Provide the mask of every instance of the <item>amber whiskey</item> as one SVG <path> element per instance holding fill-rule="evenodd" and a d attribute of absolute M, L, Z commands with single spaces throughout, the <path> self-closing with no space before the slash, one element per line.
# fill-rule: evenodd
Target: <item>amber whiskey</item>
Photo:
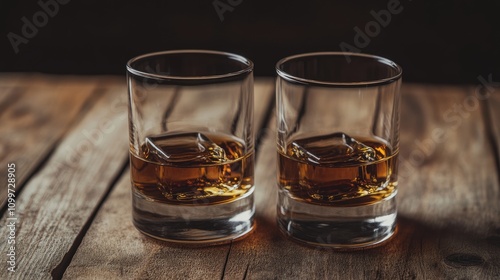
<path fill-rule="evenodd" d="M 291 197 L 297 200 L 315 204 L 344 207 L 373 204 L 394 194 L 397 186 L 397 159 L 398 151 L 392 149 L 383 139 L 364 137 L 353 137 L 343 133 L 333 133 L 333 134 L 297 139 L 288 144 L 285 150 L 279 150 L 279 169 L 278 180 L 280 188 L 285 189 Z"/>
<path fill-rule="evenodd" d="M 142 195 L 148 200 L 165 203 L 186 205 L 217 204 L 232 201 L 241 197 L 251 190 L 253 186 L 254 156 L 240 139 L 224 134 L 189 132 L 180 132 L 153 136 L 146 138 L 138 153 L 131 151 L 130 155 L 131 165 L 131 178 L 134 191 Z"/>

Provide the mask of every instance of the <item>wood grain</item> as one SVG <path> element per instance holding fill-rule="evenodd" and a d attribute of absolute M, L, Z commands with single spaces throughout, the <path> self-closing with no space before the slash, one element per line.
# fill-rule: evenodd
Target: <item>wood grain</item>
<path fill-rule="evenodd" d="M 489 241 L 500 223 L 500 191 L 493 153 L 489 144 L 487 131 L 479 102 L 468 87 L 422 86 L 406 86 L 405 112 L 424 111 L 423 107 L 433 107 L 432 111 L 424 115 L 407 114 L 402 125 L 402 131 L 410 136 L 406 138 L 413 140 L 403 143 L 400 166 L 401 183 L 399 205 L 402 229 L 406 223 L 409 228 L 414 227 L 412 238 L 405 236 L 410 242 L 410 251 L 422 250 L 421 255 L 411 254 L 409 259 L 412 264 L 419 263 L 423 277 L 432 278 L 440 277 L 453 278 L 484 279 L 494 278 L 500 274 L 500 247 L 491 245 Z M 480 259 L 483 263 L 465 261 L 463 265 L 457 260 L 457 256 L 465 260 Z M 408 271 L 419 271 L 413 266 L 408 266 Z M 424 133 L 416 133 L 415 126 Z M 435 137 L 441 133 L 443 137 Z M 417 124 L 412 127 L 411 122 Z"/>
<path fill-rule="evenodd" d="M 16 201 L 17 228 L 16 233 L 17 272 L 10 275 L 3 264 L 0 279 L 42 279 L 63 277 L 69 279 L 354 279 L 500 279 L 500 187 L 499 183 L 500 95 L 498 89 L 482 101 L 471 86 L 430 86 L 419 84 L 404 84 L 403 89 L 398 199 L 399 207 L 398 231 L 395 237 L 382 247 L 351 252 L 339 252 L 303 246 L 285 239 L 278 231 L 276 224 L 276 147 L 273 114 L 274 80 L 255 79 L 255 118 L 256 136 L 261 139 L 257 154 L 256 177 L 257 230 L 246 239 L 223 246 L 196 248 L 174 247 L 144 236 L 133 227 L 131 219 L 130 174 L 122 171 L 127 159 L 126 87 L 125 79 L 109 77 L 78 78 L 32 74 L 1 74 L 0 80 L 0 122 L 0 164 L 16 161 L 18 182 L 29 178 Z M 0 251 L 7 252 L 6 242 L 0 242 Z M 7 236 L 7 227 L 1 226 L 0 235 Z M 0 185 L 1 197 L 5 196 L 5 185 Z M 5 170 L 0 169 L 0 178 L 5 178 Z"/>
<path fill-rule="evenodd" d="M 16 183 L 18 191 L 22 187 L 26 180 L 37 168 L 40 163 L 50 154 L 53 147 L 63 136 L 66 131 L 83 112 L 84 107 L 89 98 L 98 85 L 96 81 L 74 77 L 69 77 L 56 79 L 52 76 L 38 75 L 23 75 L 3 74 L 0 81 L 0 129 L 0 178 L 5 178 L 7 163 L 16 163 Z M 0 184 L 0 208 L 4 206 L 7 192 L 5 184 Z"/>
<path fill-rule="evenodd" d="M 493 148 L 496 149 L 497 155 L 496 154 L 497 160 L 497 173 L 500 173 L 500 88 L 490 88 L 490 92 L 486 87 L 483 91 L 483 95 L 476 95 L 483 98 L 487 112 L 486 117 L 491 129 L 491 139 Z M 477 91 L 474 91 L 474 94 L 477 94 Z"/>
<path fill-rule="evenodd" d="M 74 125 L 57 147 L 53 154 L 39 171 L 27 184 L 20 195 L 16 199 L 16 215 L 18 219 L 16 227 L 16 243 L 17 269 L 15 276 L 20 279 L 37 279 L 42 278 L 59 277 L 56 267 L 64 260 L 85 224 L 109 189 L 116 176 L 120 174 L 127 159 L 127 137 L 126 106 L 127 98 L 125 86 L 123 82 L 120 87 L 112 87 L 100 93 L 96 102 L 86 113 L 84 118 Z M 82 85 L 65 85 L 61 87 L 46 88 L 44 92 L 38 91 L 29 95 L 35 101 L 26 101 L 18 106 L 26 106 L 36 101 L 41 102 L 54 91 L 64 90 L 65 94 L 61 94 L 56 102 L 71 103 L 71 98 L 67 97 L 68 91 L 77 94 L 82 91 Z M 56 125 L 60 123 L 56 122 L 52 124 L 40 123 L 42 129 L 50 130 L 49 125 Z M 8 270 L 2 268 L 0 279 L 7 279 Z M 1 227 L 0 235 L 7 236 L 7 227 Z M 2 252 L 7 252 L 6 243 L 2 242 L 0 246 Z M 36 121 L 28 113 L 26 122 Z M 64 119 L 66 115 L 59 115 L 62 111 L 55 111 L 59 118 Z M 32 152 L 46 152 L 36 150 Z"/>
<path fill-rule="evenodd" d="M 447 139 L 437 144 L 421 163 L 415 161 L 409 170 L 401 170 L 399 201 L 399 229 L 397 234 L 386 246 L 355 252 L 338 252 L 306 247 L 286 240 L 279 234 L 275 222 L 275 203 L 276 199 L 274 138 L 272 134 L 264 141 L 263 156 L 257 163 L 258 211 L 258 227 L 256 232 L 243 242 L 237 243 L 232 246 L 227 265 L 225 278 L 230 279 L 439 279 L 492 279 L 500 275 L 500 249 L 497 238 L 500 224 L 498 175 L 494 169 L 494 162 L 487 141 L 479 107 L 470 110 L 459 120 L 454 113 L 443 118 L 443 114 L 456 104 L 461 104 L 468 98 L 467 91 L 458 87 L 431 87 L 413 85 L 405 86 L 402 119 L 402 158 L 407 161 L 416 147 L 415 140 L 423 141 L 430 137 L 436 128 L 444 129 Z"/>
<path fill-rule="evenodd" d="M 64 279 L 94 279 L 98 278 L 119 279 L 123 278 L 136 279 L 220 279 L 223 275 L 226 258 L 232 245 L 223 245 L 214 247 L 196 248 L 174 247 L 147 237 L 137 231 L 132 224 L 131 214 L 130 176 L 127 172 L 122 178 L 101 208 L 71 262 L 64 275 Z M 274 96 L 274 82 L 270 79 L 256 79 L 255 88 L 255 125 L 263 124 L 266 111 Z"/>
<path fill-rule="evenodd" d="M 40 75 L 38 75 L 31 73 L 13 73 L 5 72 L 0 74 L 0 88 L 12 88 L 17 86 L 22 83 L 24 83 L 32 78 L 36 76 L 40 77 Z"/>
<path fill-rule="evenodd" d="M 72 260 L 64 275 L 64 279 L 124 279 L 220 279 L 229 245 L 200 248 L 185 248 L 168 246 L 164 243 L 145 236 L 137 231 L 132 224 L 131 217 L 132 211 L 130 189 L 130 174 L 126 172 L 100 210 Z"/>
<path fill-rule="evenodd" d="M 259 77 L 255 79 L 254 88 L 254 123 L 256 138 L 263 133 L 261 130 L 266 128 L 268 121 L 269 121 L 266 116 L 274 103 L 275 95 L 274 93 L 275 91 L 274 79 L 267 77 Z"/>

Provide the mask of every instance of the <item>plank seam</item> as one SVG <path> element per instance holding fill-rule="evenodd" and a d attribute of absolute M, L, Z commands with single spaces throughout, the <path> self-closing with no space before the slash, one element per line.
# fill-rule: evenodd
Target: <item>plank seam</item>
<path fill-rule="evenodd" d="M 500 147 L 498 146 L 498 142 L 500 139 L 496 139 L 496 136 L 494 131 L 492 119 L 493 117 L 487 100 L 481 100 L 482 114 L 483 121 L 486 129 L 486 135 L 488 139 L 489 144 L 494 154 L 493 155 L 496 167 L 497 174 L 500 174 Z M 500 186 L 500 176 L 497 176 L 497 181 Z"/>
<path fill-rule="evenodd" d="M 31 172 L 29 172 L 25 178 L 17 182 L 16 183 L 16 197 L 20 196 L 23 190 L 25 185 L 27 185 L 29 181 L 39 173 L 42 168 L 49 160 L 55 152 L 55 151 L 59 144 L 61 140 L 62 139 L 58 139 L 46 154 L 40 161 L 33 169 Z M 1 204 L 0 213 L 0 217 L 3 217 L 8 207 L 7 206 L 7 201 L 6 199 L 2 206 Z"/>
<path fill-rule="evenodd" d="M 15 87 L 11 89 L 10 89 L 8 93 L 7 93 L 9 96 L 3 100 L 0 104 L 0 117 L 6 110 L 6 109 L 20 99 L 25 94 L 26 90 L 24 87 Z"/>
<path fill-rule="evenodd" d="M 258 125 L 257 129 L 258 133 L 255 140 L 255 158 L 257 159 L 262 141 L 266 135 L 266 130 L 269 126 L 270 121 L 272 120 L 275 104 L 275 97 L 272 95 L 276 94 L 274 88 L 271 92 L 271 99 L 266 108 L 264 117 Z M 229 261 L 229 257 L 230 255 L 233 242 L 231 241 L 226 257 L 222 271 L 221 280 L 223 280 L 225 276 L 226 272 L 227 265 Z M 244 274 L 244 280 L 247 276 L 248 264 Z"/>
<path fill-rule="evenodd" d="M 100 95 L 98 93 L 102 92 L 102 89 L 96 87 L 92 92 L 89 98 L 84 102 L 76 115 L 72 121 L 68 123 L 67 128 L 54 142 L 53 146 L 49 150 L 42 158 L 38 164 L 30 171 L 24 179 L 19 180 L 16 186 L 16 196 L 19 197 L 21 193 L 24 188 L 30 181 L 33 178 L 40 172 L 55 152 L 57 148 L 74 125 L 78 124 L 83 118 L 85 114 L 91 106 L 91 104 L 95 104 Z M 2 217 L 7 209 L 6 199 L 2 204 L 0 208 L 0 217 Z"/>
<path fill-rule="evenodd" d="M 261 144 L 266 134 L 266 129 L 270 127 L 269 124 L 272 118 L 276 101 L 274 97 L 273 96 L 267 107 L 266 112 L 262 121 L 259 125 L 258 130 L 258 134 L 256 138 L 255 149 L 256 154 L 256 158 L 258 157 Z M 274 94 L 275 92 L 273 89 L 272 93 Z"/>
<path fill-rule="evenodd" d="M 230 242 L 229 247 L 225 260 L 222 273 L 221 278 L 221 280 L 223 280 L 225 276 L 226 269 L 227 263 L 228 265 L 229 257 L 231 252 L 232 244 L 233 246 L 233 241 L 231 241 L 231 244 Z"/>
<path fill-rule="evenodd" d="M 249 267 L 250 263 L 248 263 L 245 270 L 243 278 L 243 280 L 246 280 L 247 279 Z"/>
<path fill-rule="evenodd" d="M 66 270 L 69 266 L 81 243 L 86 234 L 106 200 L 109 196 L 114 188 L 125 173 L 129 165 L 128 158 L 122 164 L 119 170 L 111 182 L 106 191 L 91 214 L 86 222 L 83 226 L 81 230 L 76 237 L 67 253 L 64 256 L 60 263 L 51 271 L 51 275 L 53 279 L 62 279 L 63 276 Z"/>

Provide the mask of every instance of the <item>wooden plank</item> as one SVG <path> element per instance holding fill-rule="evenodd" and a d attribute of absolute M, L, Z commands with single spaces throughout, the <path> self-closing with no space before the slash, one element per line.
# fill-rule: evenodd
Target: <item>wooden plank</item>
<path fill-rule="evenodd" d="M 152 85 L 148 92 L 148 98 L 155 100 L 155 102 L 145 103 L 142 108 L 144 112 L 159 112 L 151 116 L 160 125 L 165 113 L 157 110 L 164 107 L 173 120 L 186 116 L 188 114 L 191 121 L 195 120 L 198 125 L 202 127 L 213 127 L 223 123 L 223 128 L 230 126 L 222 122 L 232 122 L 231 118 L 239 112 L 239 109 L 234 102 L 228 102 L 228 96 L 225 94 L 219 95 L 221 90 L 217 85 L 213 85 L 185 88 L 180 87 Z M 254 99 L 258 101 L 267 102 L 270 96 L 269 93 L 274 91 L 274 80 L 271 78 L 258 78 L 254 85 Z M 268 107 L 254 108 L 254 124 L 257 130 L 263 125 L 261 120 L 266 114 L 261 114 L 262 110 L 267 110 Z M 240 90 L 240 85 L 236 84 L 228 84 L 227 87 L 236 90 Z M 157 126 L 152 126 L 151 130 L 157 130 Z M 170 126 L 176 126 L 174 121 Z M 184 126 L 186 124 L 182 123 L 178 125 Z M 175 103 L 175 106 L 170 106 Z"/>
<path fill-rule="evenodd" d="M 354 252 L 338 252 L 307 247 L 285 240 L 278 232 L 275 213 L 276 189 L 275 135 L 271 134 L 265 139 L 261 157 L 257 163 L 257 216 L 258 226 L 256 232 L 244 241 L 233 244 L 227 263 L 225 279 L 268 279 L 272 278 L 297 279 L 437 279 L 445 278 L 490 279 L 500 276 L 500 249 L 498 239 L 500 221 L 498 175 L 493 169 L 495 165 L 487 141 L 479 107 L 469 110 L 460 117 L 460 112 L 447 113 L 469 98 L 464 88 L 452 87 L 427 87 L 415 85 L 404 87 L 402 117 L 401 159 L 413 159 L 409 168 L 404 163 L 400 163 L 399 220 L 399 229 L 397 234 L 386 246 Z M 435 139 L 436 129 L 441 129 L 446 133 L 445 140 L 436 144 L 420 164 L 417 160 L 415 140 Z"/>
<path fill-rule="evenodd" d="M 69 127 L 78 117 L 97 86 L 95 80 L 87 79 L 83 80 L 73 77 L 67 77 L 56 80 L 53 76 L 39 75 L 23 75 L 14 84 L 11 79 L 8 87 L 1 91 L 0 106 L 0 166 L 7 166 L 7 163 L 16 163 L 16 184 L 19 189 L 30 175 L 51 151 L 55 143 L 59 141 Z M 6 184 L 0 184 L 0 207 L 4 206 L 7 193 Z M 5 178 L 7 172 L 6 168 L 0 168 L 0 178 Z"/>
<path fill-rule="evenodd" d="M 16 73 L 2 72 L 4 73 L 0 73 L 0 88 L 12 88 L 18 86 L 23 83 L 25 83 L 35 76 L 35 74 L 31 73 Z"/>
<path fill-rule="evenodd" d="M 268 120 L 264 118 L 268 115 L 268 111 L 274 103 L 275 95 L 275 86 L 273 78 L 265 77 L 256 77 L 254 85 L 254 120 L 255 134 L 257 139 L 262 132 L 263 131 L 259 131 L 266 128 Z"/>
<path fill-rule="evenodd" d="M 12 99 L 16 99 L 16 97 L 20 97 L 20 91 L 18 88 L 24 81 L 28 81 L 29 74 L 25 74 L 9 73 L 0 73 L 0 116 L 7 106 L 10 105 Z"/>
<path fill-rule="evenodd" d="M 483 92 L 484 95 L 482 96 L 487 106 L 488 116 L 485 116 L 490 119 L 488 120 L 490 125 L 491 125 L 491 129 L 492 145 L 494 145 L 496 149 L 497 155 L 497 168 L 500 168 L 500 152 L 500 88 L 489 88 L 489 92 L 486 87 Z M 497 171 L 500 172 L 500 169 Z"/>
<path fill-rule="evenodd" d="M 403 107 L 402 133 L 405 139 L 402 145 L 400 164 L 401 198 L 401 214 L 416 215 L 437 227 L 446 227 L 455 224 L 466 231 L 474 233 L 486 233 L 493 222 L 500 222 L 499 217 L 494 215 L 500 208 L 492 199 L 500 194 L 495 188 L 498 184 L 497 175 L 494 169 L 494 158 L 488 140 L 487 129 L 484 124 L 480 104 L 468 87 L 435 87 L 407 86 Z M 416 199 L 421 195 L 428 195 L 424 198 Z M 413 187 L 404 187 L 409 183 Z M 421 212 L 421 208 L 428 211 Z M 414 192 L 417 187 L 418 193 Z"/>
<path fill-rule="evenodd" d="M 127 98 L 125 82 L 118 87 L 112 87 L 100 93 L 100 97 L 83 118 L 68 132 L 44 167 L 27 183 L 20 196 L 16 198 L 16 208 L 14 216 L 18 218 L 16 226 L 16 269 L 15 276 L 19 279 L 37 279 L 41 278 L 60 277 L 60 270 L 56 269 L 60 263 L 64 263 L 70 250 L 85 224 L 108 191 L 116 177 L 120 174 L 127 159 Z M 8 270 L 4 268 L 0 273 L 0 279 L 7 279 Z M 1 252 L 7 252 L 7 242 L 1 242 L 0 247 Z M 8 229 L 3 226 L 0 230 L 0 235 L 8 236 Z M 70 101 L 66 97 L 60 97 L 63 104 Z M 42 96 L 51 92 L 50 91 L 37 93 Z M 77 93 L 79 88 L 71 87 Z M 46 129 L 48 124 L 41 124 Z M 58 118 L 65 118 L 64 114 Z M 35 100 L 36 94 L 32 94 Z"/>
<path fill-rule="evenodd" d="M 87 279 L 103 278 L 116 279 L 126 278 L 143 279 L 217 279 L 222 276 L 227 255 L 231 245 L 202 248 L 191 248 L 173 247 L 147 237 L 139 233 L 134 227 L 131 220 L 130 176 L 127 172 L 121 179 L 101 208 L 71 262 L 64 275 L 65 280 L 78 278 Z M 263 123 L 266 109 L 274 96 L 274 85 L 272 80 L 266 79 L 256 79 L 255 90 L 255 124 Z"/>
<path fill-rule="evenodd" d="M 99 212 L 78 249 L 64 275 L 63 279 L 119 279 L 123 278 L 132 279 L 217 279 L 221 277 L 229 245 L 200 248 L 187 248 L 168 246 L 164 243 L 145 236 L 137 231 L 134 227 L 131 220 L 130 175 L 128 171 L 120 180 Z"/>
<path fill-rule="evenodd" d="M 432 87 L 408 86 L 406 98 L 403 109 L 407 116 L 402 123 L 402 130 L 411 141 L 405 141 L 401 156 L 400 168 L 401 182 L 399 203 L 401 222 L 401 227 L 413 228 L 409 234 L 401 236 L 410 242 L 409 252 L 422 252 L 410 255 L 408 268 L 417 271 L 416 262 L 422 269 L 420 275 L 430 278 L 447 278 L 490 279 L 500 275 L 500 248 L 491 245 L 489 240 L 500 224 L 500 205 L 498 201 L 500 196 L 499 179 L 495 167 L 495 160 L 488 140 L 487 129 L 483 121 L 480 103 L 469 87 Z"/>

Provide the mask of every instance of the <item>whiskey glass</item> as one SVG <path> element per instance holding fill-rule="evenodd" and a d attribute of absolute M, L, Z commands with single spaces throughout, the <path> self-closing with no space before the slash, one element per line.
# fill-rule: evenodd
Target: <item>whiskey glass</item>
<path fill-rule="evenodd" d="M 310 245 L 340 249 L 355 249 L 378 245 L 389 239 L 395 231 L 397 214 L 396 199 L 398 182 L 397 173 L 399 145 L 400 89 L 402 70 L 396 63 L 384 58 L 366 54 L 331 52 L 298 54 L 282 59 L 276 65 L 277 76 L 276 89 L 278 171 L 277 177 L 278 187 L 277 220 L 280 231 L 292 239 Z"/>
<path fill-rule="evenodd" d="M 254 228 L 254 142 L 253 119 L 253 62 L 241 56 L 223 52 L 203 50 L 176 50 L 141 55 L 127 62 L 127 74 L 129 97 L 129 115 L 130 163 L 133 211 L 133 223 L 139 231 L 149 236 L 169 242 L 189 244 L 218 244 L 241 238 Z"/>

